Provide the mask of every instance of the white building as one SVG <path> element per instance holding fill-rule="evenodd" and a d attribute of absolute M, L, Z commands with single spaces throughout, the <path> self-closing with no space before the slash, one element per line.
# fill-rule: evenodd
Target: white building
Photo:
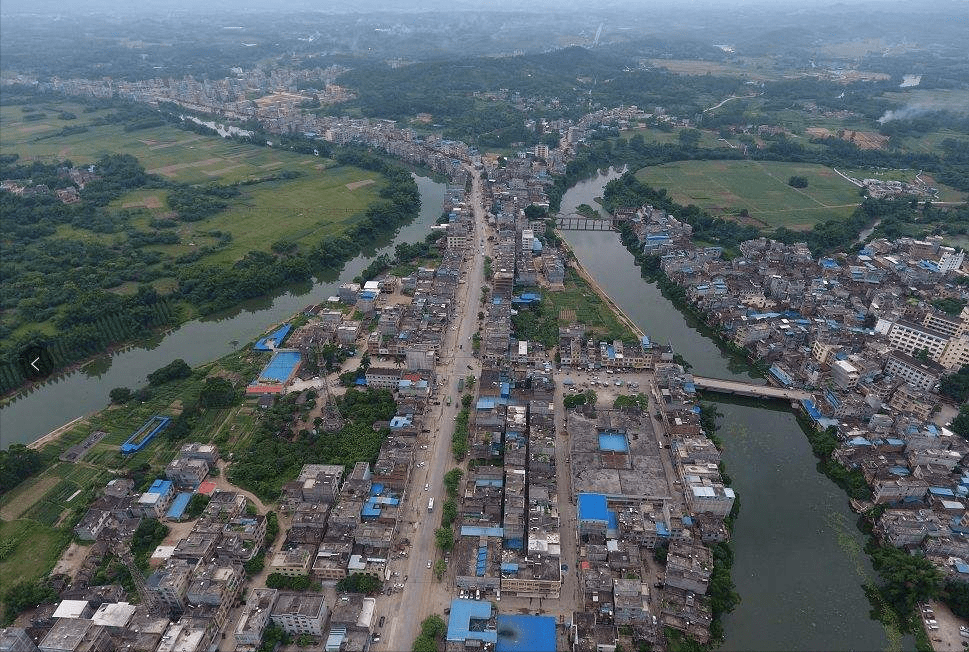
<path fill-rule="evenodd" d="M 961 250 L 957 252 L 953 251 L 947 251 L 942 254 L 938 263 L 940 273 L 944 274 L 948 272 L 958 270 L 963 264 L 965 256 L 965 252 Z"/>

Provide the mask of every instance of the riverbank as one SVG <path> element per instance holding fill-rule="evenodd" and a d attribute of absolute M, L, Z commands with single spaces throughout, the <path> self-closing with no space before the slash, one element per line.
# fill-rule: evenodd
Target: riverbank
<path fill-rule="evenodd" d="M 712 649 L 719 646 L 724 636 L 722 617 L 730 612 L 740 602 L 741 597 L 735 590 L 735 585 L 732 578 L 732 571 L 735 555 L 730 540 L 713 544 L 710 548 L 713 560 L 713 566 L 708 599 L 713 607 L 713 619 L 710 625 L 710 642 L 697 649 Z M 560 245 L 566 250 L 568 258 L 573 269 L 613 313 L 618 320 L 640 338 L 646 336 L 644 329 L 630 317 L 623 310 L 581 263 L 568 243 L 560 237 Z M 722 441 L 715 435 L 720 426 L 716 423 L 718 415 L 714 409 L 712 414 L 701 404 L 702 420 L 704 424 L 704 433 L 722 451 Z M 739 497 L 724 524 L 728 531 L 732 532 L 740 511 L 740 502 Z M 688 645 L 690 640 L 687 635 L 677 631 L 666 639 L 672 645 Z M 720 462 L 720 472 L 725 486 L 730 487 L 732 483 L 725 464 Z"/>
<path fill-rule="evenodd" d="M 862 587 L 875 578 L 870 561 L 863 551 L 865 541 L 841 490 L 816 471 L 817 460 L 788 403 L 729 399 L 716 401 L 722 424 L 723 457 L 735 491 L 743 498 L 743 517 L 736 521 L 731 539 L 735 557 L 731 575 L 742 601 L 723 618 L 725 651 L 784 649 L 805 652 L 820 649 L 906 649 L 914 646 L 907 636 L 898 647 L 880 623 L 869 618 L 871 606 Z M 562 231 L 579 262 L 600 288 L 656 342 L 670 345 L 688 359 L 697 375 L 746 382 L 760 376 L 745 359 L 726 349 L 698 317 L 670 300 L 654 282 L 645 281 L 630 251 L 619 242 L 615 232 Z M 578 183 L 561 202 L 564 211 L 602 195 L 605 183 L 621 175 L 612 172 Z M 804 564 L 803 559 L 824 559 L 824 564 Z"/>
<path fill-rule="evenodd" d="M 27 445 L 28 449 L 39 450 L 48 444 L 55 442 L 57 439 L 74 427 L 86 421 L 87 415 L 75 419 L 65 424 L 45 435 Z"/>
<path fill-rule="evenodd" d="M 397 244 L 423 242 L 429 230 L 440 216 L 445 196 L 445 185 L 417 175 L 414 179 L 420 193 L 421 207 L 417 218 L 374 241 L 374 249 L 359 254 L 336 270 L 316 275 L 316 281 L 284 285 L 262 298 L 243 301 L 231 309 L 198 317 L 191 317 L 179 325 L 112 349 L 110 353 L 88 358 L 39 383 L 34 383 L 29 390 L 13 393 L 0 405 L 0 430 L 3 448 L 13 443 L 28 444 L 81 415 L 89 414 L 107 405 L 109 389 L 120 386 L 133 387 L 142 385 L 148 372 L 181 357 L 193 367 L 234 352 L 243 343 L 253 340 L 271 323 L 278 323 L 308 305 L 318 303 L 337 293 L 340 285 L 352 281 L 376 256 L 384 253 L 393 256 Z"/>
<path fill-rule="evenodd" d="M 616 315 L 617 319 L 639 337 L 642 338 L 645 334 L 642 328 L 631 319 L 618 305 L 599 284 L 593 276 L 583 267 L 566 241 L 561 240 L 561 246 L 567 251 L 570 263 L 576 272 L 589 286 L 610 309 Z"/>

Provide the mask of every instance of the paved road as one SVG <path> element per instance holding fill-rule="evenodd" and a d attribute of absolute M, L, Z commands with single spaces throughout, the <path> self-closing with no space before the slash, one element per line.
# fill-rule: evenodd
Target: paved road
<path fill-rule="evenodd" d="M 420 459 L 427 461 L 426 467 L 414 470 L 405 502 L 405 521 L 401 526 L 399 536 L 411 540 L 407 558 L 392 561 L 391 568 L 398 573 L 388 584 L 401 582 L 404 576 L 409 576 L 402 591 L 378 601 L 376 619 L 385 616 L 386 620 L 377 649 L 394 651 L 410 649 L 419 631 L 420 622 L 431 613 L 442 613 L 449 603 L 446 581 L 437 582 L 427 564 L 439 558 L 433 531 L 440 525 L 440 509 L 445 497 L 442 476 L 455 465 L 451 451 L 451 440 L 457 415 L 461 407 L 456 385 L 459 379 L 473 374 L 477 378 L 480 374 L 480 363 L 472 354 L 470 338 L 478 329 L 477 316 L 482 287 L 484 258 L 476 242 L 470 251 L 470 259 L 466 264 L 465 283 L 459 286 L 455 317 L 441 350 L 437 372 L 444 385 L 437 390 L 436 399 L 442 404 L 428 414 L 425 421 L 431 431 L 428 437 L 428 448 Z M 483 207 L 481 181 L 472 170 L 473 188 L 470 202 L 474 209 L 475 225 L 472 241 L 486 238 L 486 215 Z M 434 497 L 434 513 L 427 513 L 428 501 Z M 452 397 L 452 405 L 446 405 L 447 396 Z"/>

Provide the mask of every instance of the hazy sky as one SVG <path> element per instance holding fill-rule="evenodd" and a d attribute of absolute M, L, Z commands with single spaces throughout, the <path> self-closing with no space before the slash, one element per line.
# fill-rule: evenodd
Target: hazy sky
<path fill-rule="evenodd" d="M 619 9 L 667 12 L 675 8 L 704 9 L 719 13 L 740 7 L 767 6 L 778 10 L 797 11 L 809 6 L 818 7 L 828 6 L 839 9 L 851 6 L 858 7 L 866 5 L 879 8 L 883 11 L 886 6 L 895 4 L 911 7 L 912 3 L 866 0 L 843 0 L 836 2 L 829 0 L 733 0 L 729 2 L 710 0 L 532 0 L 523 3 L 519 0 L 490 0 L 484 3 L 477 0 L 375 0 L 80 0 L 71 4 L 60 0 L 1 0 L 0 13 L 82 13 L 99 12 L 122 13 L 164 13 L 170 11 L 231 11 L 235 10 L 357 12 L 375 11 L 410 12 L 467 10 L 482 11 L 537 11 L 550 10 L 564 13 L 571 10 L 588 11 L 607 11 Z M 969 0 L 923 0 L 918 3 L 919 8 L 934 7 L 950 7 L 954 10 L 966 9 L 967 29 L 969 25 Z"/>

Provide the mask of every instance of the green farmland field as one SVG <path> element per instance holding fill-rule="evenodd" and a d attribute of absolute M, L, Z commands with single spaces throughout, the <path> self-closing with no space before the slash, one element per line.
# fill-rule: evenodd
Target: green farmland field
<path fill-rule="evenodd" d="M 241 196 L 231 199 L 229 208 L 199 222 L 179 224 L 180 244 L 147 247 L 176 257 L 216 240 L 205 234 L 215 230 L 232 234 L 232 243 L 203 258 L 203 262 L 232 262 L 251 250 L 267 250 L 273 241 L 284 239 L 307 245 L 346 230 L 374 199 L 383 182 L 377 173 L 337 164 L 332 160 L 196 134 L 167 125 L 129 132 L 120 123 L 93 127 L 89 124 L 109 111 L 82 113 L 82 107 L 66 102 L 33 105 L 47 117 L 27 122 L 21 105 L 0 106 L 0 154 L 17 154 L 24 160 L 54 161 L 68 159 L 77 164 L 90 163 L 111 152 L 135 155 L 148 172 L 176 182 L 195 185 L 226 184 L 263 179 L 285 171 L 299 172 L 299 177 L 243 186 Z M 149 219 L 170 215 L 166 190 L 135 190 L 112 203 L 111 208 L 139 212 L 132 225 L 140 229 L 149 229 Z M 58 236 L 84 240 L 114 240 L 116 234 L 100 234 L 63 225 L 58 228 Z M 88 132 L 56 136 L 62 128 L 88 126 Z M 70 111 L 78 117 L 68 122 L 57 117 L 59 111 Z"/>
<path fill-rule="evenodd" d="M 817 222 L 839 217 L 847 217 L 861 201 L 858 189 L 829 168 L 820 165 L 774 162 L 736 161 L 690 161 L 645 168 L 636 173 L 638 178 L 656 188 L 666 188 L 678 203 L 697 205 L 718 216 L 731 217 L 765 229 L 771 229 L 782 226 L 798 230 L 810 229 Z M 798 189 L 788 186 L 788 178 L 796 175 L 808 178 L 808 188 Z M 748 209 L 749 219 L 737 216 L 742 209 Z"/>

